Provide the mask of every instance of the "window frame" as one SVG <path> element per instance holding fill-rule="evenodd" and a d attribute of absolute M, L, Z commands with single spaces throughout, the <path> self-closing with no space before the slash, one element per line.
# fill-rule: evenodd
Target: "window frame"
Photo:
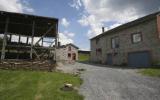
<path fill-rule="evenodd" d="M 68 53 L 68 58 L 71 58 L 71 53 Z"/>
<path fill-rule="evenodd" d="M 111 48 L 114 49 L 120 48 L 120 41 L 119 36 L 115 36 L 111 38 Z M 112 40 L 117 38 L 118 40 L 118 46 L 117 48 L 116 44 L 115 42 L 115 47 L 113 47 Z"/>
<path fill-rule="evenodd" d="M 142 42 L 143 40 L 142 32 L 135 32 L 137 33 L 132 33 L 131 36 L 131 40 L 132 44 L 136 44 Z M 134 35 L 138 35 L 136 34 L 140 34 L 141 39 L 139 40 L 141 41 L 136 41 L 138 42 L 134 41 Z"/>

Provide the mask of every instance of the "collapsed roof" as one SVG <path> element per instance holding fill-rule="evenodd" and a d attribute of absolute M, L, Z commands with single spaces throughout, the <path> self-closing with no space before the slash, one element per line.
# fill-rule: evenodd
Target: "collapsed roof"
<path fill-rule="evenodd" d="M 34 22 L 35 22 L 34 32 L 34 36 L 36 37 L 40 37 L 48 31 L 48 35 L 47 33 L 45 37 L 55 37 L 57 36 L 58 28 L 58 19 L 54 18 L 46 17 L 31 15 L 27 14 L 17 13 L 10 12 L 0 11 L 0 33 L 4 33 L 5 31 L 5 27 L 7 19 L 9 20 L 8 25 L 8 31 L 6 32 L 11 33 L 13 33 L 19 35 L 32 36 L 33 21 Z"/>

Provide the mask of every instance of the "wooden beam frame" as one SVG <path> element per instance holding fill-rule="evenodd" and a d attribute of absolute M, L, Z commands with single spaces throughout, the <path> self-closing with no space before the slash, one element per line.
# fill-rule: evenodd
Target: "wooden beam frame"
<path fill-rule="evenodd" d="M 54 28 L 54 25 L 52 25 L 46 32 L 43 36 L 41 36 L 39 40 L 35 43 L 35 45 L 38 44 L 42 39 L 42 43 L 44 38 L 48 33 L 49 33 L 52 28 Z M 40 59 L 40 55 L 38 55 L 35 49 L 33 51 L 33 47 L 35 46 L 30 46 L 32 47 L 31 50 L 32 54 L 34 52 L 38 59 Z M 33 32 L 33 29 L 32 30 Z M 56 38 L 55 37 L 55 39 L 56 39 Z M 31 45 L 32 45 L 32 44 L 31 43 Z M 31 56 L 31 55 L 30 54 L 30 56 Z M 32 57 L 32 59 L 33 59 L 33 58 Z"/>
<path fill-rule="evenodd" d="M 11 42 L 12 38 L 12 34 L 10 34 L 9 42 Z"/>
<path fill-rule="evenodd" d="M 34 38 L 35 26 L 35 21 L 33 21 L 32 30 L 31 45 L 30 55 L 30 59 L 33 59 L 33 46 Z"/>
<path fill-rule="evenodd" d="M 40 57 L 44 56 L 44 55 L 52 46 L 55 42 L 54 40 L 45 52 L 44 50 L 44 53 L 43 53 L 39 55 Z"/>
<path fill-rule="evenodd" d="M 29 37 L 27 36 L 26 44 L 30 44 L 28 43 L 29 41 Z"/>
<path fill-rule="evenodd" d="M 21 40 L 21 35 L 19 35 L 18 43 L 19 42 L 20 44 Z"/>
<path fill-rule="evenodd" d="M 57 56 L 56 58 L 57 54 L 56 53 L 58 49 L 58 43 L 59 39 L 58 34 L 58 22 L 56 25 L 56 31 L 57 29 L 56 33 L 55 44 L 55 51 L 54 56 L 54 60 L 57 61 Z"/>
<path fill-rule="evenodd" d="M 9 21 L 9 17 L 7 17 L 5 27 L 4 35 L 3 40 L 3 44 L 1 54 L 1 60 L 4 60 L 5 58 L 5 49 L 7 44 L 6 37 L 7 39 L 8 27 Z"/>
<path fill-rule="evenodd" d="M 47 32 L 42 35 L 44 36 L 41 36 L 39 40 L 34 44 L 37 45 L 42 39 L 43 38 L 52 30 L 53 27 L 54 29 L 54 25 L 53 25 L 46 31 Z"/>
<path fill-rule="evenodd" d="M 43 46 L 43 42 L 45 42 L 43 40 L 45 39 L 43 38 L 42 37 L 42 42 L 41 46 Z"/>

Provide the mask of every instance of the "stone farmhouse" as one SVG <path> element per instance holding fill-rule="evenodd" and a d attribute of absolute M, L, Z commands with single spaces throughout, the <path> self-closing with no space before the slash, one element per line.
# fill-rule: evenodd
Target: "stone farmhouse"
<path fill-rule="evenodd" d="M 70 63 L 74 62 L 78 60 L 78 50 L 79 48 L 73 44 L 70 43 L 70 44 L 59 46 L 56 53 L 56 57 L 57 61 L 61 62 Z"/>
<path fill-rule="evenodd" d="M 158 65 L 160 62 L 160 12 L 156 12 L 158 13 L 151 14 L 141 18 L 128 23 L 122 25 L 110 30 L 105 32 L 103 30 L 103 33 L 91 39 L 91 56 L 90 60 L 93 62 L 106 64 L 111 65 L 127 65 L 131 67 L 147 67 L 153 65 Z"/>

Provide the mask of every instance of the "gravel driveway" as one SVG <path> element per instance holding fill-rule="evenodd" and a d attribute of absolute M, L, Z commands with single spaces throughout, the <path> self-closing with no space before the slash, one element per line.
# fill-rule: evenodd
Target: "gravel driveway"
<path fill-rule="evenodd" d="M 135 72 L 137 70 L 129 69 L 111 68 L 111 66 L 105 66 L 93 65 L 78 63 L 73 64 L 75 65 L 65 65 L 64 67 L 60 67 L 65 71 L 74 73 L 77 69 L 79 69 L 83 68 L 87 70 L 81 74 L 81 76 L 84 81 L 80 89 L 80 94 L 84 95 L 85 96 L 85 100 L 160 100 L 160 78 L 153 78 L 140 75 Z"/>

